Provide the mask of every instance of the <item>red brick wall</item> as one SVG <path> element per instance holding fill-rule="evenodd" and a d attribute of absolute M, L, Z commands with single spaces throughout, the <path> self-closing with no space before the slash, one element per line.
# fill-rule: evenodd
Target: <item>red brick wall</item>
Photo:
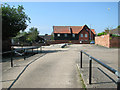
<path fill-rule="evenodd" d="M 66 43 L 70 43 L 70 41 L 71 41 L 72 44 L 80 44 L 80 41 L 79 40 L 56 40 L 54 41 L 48 41 L 47 44 L 57 44 Z M 89 44 L 89 41 L 84 41 L 81 43 L 85 44 Z"/>
<path fill-rule="evenodd" d="M 95 37 L 95 44 L 96 44 L 110 48 L 108 47 L 110 47 L 109 44 L 110 38 L 109 40 L 110 35 L 108 34 L 106 35 L 104 35 Z"/>
<path fill-rule="evenodd" d="M 51 44 L 57 44 L 66 43 L 70 43 L 70 40 L 57 40 L 53 41 L 49 41 L 46 43 Z M 71 43 L 78 44 L 79 44 L 79 40 L 71 40 Z"/>
<path fill-rule="evenodd" d="M 86 31 L 86 28 L 85 28 L 80 32 L 80 34 L 79 34 L 79 40 L 89 40 L 90 34 L 91 34 L 91 40 L 94 40 L 95 35 L 92 32 L 90 33 L 90 29 L 89 28 L 87 28 L 88 29 L 88 31 Z M 81 34 L 83 34 L 83 37 L 81 37 Z M 87 37 L 85 37 L 85 34 L 87 34 Z M 90 34 L 89 33 L 90 33 Z"/>
<path fill-rule="evenodd" d="M 120 37 L 111 37 L 110 40 L 110 47 L 119 47 L 120 49 Z"/>
<path fill-rule="evenodd" d="M 89 40 L 89 34 L 85 29 L 81 31 L 79 35 L 79 40 Z M 83 37 L 81 37 L 81 34 L 83 34 Z M 87 34 L 87 37 L 85 37 L 85 34 Z"/>
<path fill-rule="evenodd" d="M 120 47 L 120 37 L 110 37 L 110 35 L 108 34 L 106 35 L 104 35 L 95 37 L 95 44 L 96 44 L 110 48 L 113 47 Z"/>

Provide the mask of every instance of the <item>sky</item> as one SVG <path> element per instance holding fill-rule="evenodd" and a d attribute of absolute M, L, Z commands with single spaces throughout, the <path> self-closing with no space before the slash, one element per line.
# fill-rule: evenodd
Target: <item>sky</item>
<path fill-rule="evenodd" d="M 118 2 L 7 2 L 8 4 L 12 6 L 15 5 L 15 6 L 19 5 L 23 5 L 24 9 L 25 7 L 25 12 L 31 19 L 31 23 L 28 23 L 28 26 L 26 30 L 27 31 L 30 29 L 28 28 L 34 27 L 38 28 L 39 33 L 42 34 L 51 34 L 53 30 L 53 26 L 82 26 L 86 24 L 87 25 L 93 29 L 95 29 L 96 33 L 100 33 L 100 32 L 104 31 L 104 29 L 108 27 L 112 28 L 116 28 L 118 25 Z"/>

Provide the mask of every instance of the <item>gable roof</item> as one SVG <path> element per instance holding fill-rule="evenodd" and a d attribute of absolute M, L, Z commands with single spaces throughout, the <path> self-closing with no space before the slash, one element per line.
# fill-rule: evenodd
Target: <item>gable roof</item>
<path fill-rule="evenodd" d="M 64 34 L 67 33 L 67 34 L 70 34 L 71 33 L 71 30 L 72 30 L 72 32 L 73 34 L 78 34 L 84 28 L 85 25 L 84 26 L 53 26 L 54 31 L 53 31 L 54 33 L 60 33 L 60 34 L 63 33 Z M 91 29 L 92 32 L 95 34 L 95 30 L 94 29 Z M 70 29 L 72 29 L 70 30 Z"/>
<path fill-rule="evenodd" d="M 95 34 L 96 34 L 95 30 L 93 29 L 90 30 Z"/>
<path fill-rule="evenodd" d="M 82 30 L 84 26 L 73 26 L 69 27 L 72 28 L 72 33 L 77 34 Z"/>

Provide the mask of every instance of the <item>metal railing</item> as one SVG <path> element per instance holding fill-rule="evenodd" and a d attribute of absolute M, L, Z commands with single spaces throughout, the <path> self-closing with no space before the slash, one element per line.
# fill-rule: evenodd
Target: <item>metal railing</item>
<path fill-rule="evenodd" d="M 42 51 L 42 47 L 40 46 L 31 46 L 33 47 L 28 47 L 24 48 L 24 47 L 18 49 L 14 49 L 14 51 L 12 47 L 11 50 L 12 51 L 9 51 L 1 53 L 3 56 L 3 54 L 7 54 L 10 53 L 11 57 L 10 55 L 11 63 L 11 67 L 15 66 L 13 64 L 13 55 L 14 53 L 20 55 L 21 57 L 22 55 L 25 61 L 26 57 L 26 55 L 25 57 L 27 50 L 28 50 L 32 49 L 32 53 L 33 53 L 33 49 L 37 49 L 37 53 L 38 53 L 38 49 L 39 47 L 41 52 Z M 18 51 L 23 51 L 23 53 L 19 53 Z"/>
<path fill-rule="evenodd" d="M 91 56 L 85 52 L 81 50 L 80 53 L 81 51 L 80 64 L 80 68 L 82 68 L 82 53 L 83 53 L 89 57 L 89 84 L 91 84 L 92 78 L 91 79 L 92 75 L 92 60 L 93 60 L 108 70 L 114 74 L 118 77 L 117 86 L 117 90 L 120 90 L 120 72 L 119 72 L 116 70 L 107 65 L 102 62 Z"/>

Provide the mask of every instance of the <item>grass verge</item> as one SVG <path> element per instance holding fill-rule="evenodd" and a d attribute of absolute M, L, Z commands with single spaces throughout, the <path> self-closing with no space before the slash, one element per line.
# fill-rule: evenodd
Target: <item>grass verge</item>
<path fill-rule="evenodd" d="M 77 69 L 79 73 L 80 80 L 82 83 L 82 88 L 85 90 L 87 90 L 86 86 L 82 77 L 81 72 L 80 74 L 80 70 L 77 64 Z"/>

